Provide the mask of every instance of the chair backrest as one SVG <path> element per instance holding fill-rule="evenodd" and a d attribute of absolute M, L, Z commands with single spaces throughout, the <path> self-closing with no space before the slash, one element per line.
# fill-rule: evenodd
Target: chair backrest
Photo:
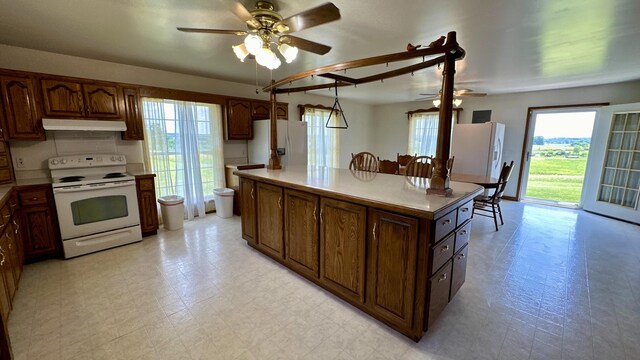
<path fill-rule="evenodd" d="M 504 162 L 499 176 L 498 183 L 496 190 L 492 197 L 492 201 L 499 201 L 502 197 L 508 181 L 512 173 L 514 162 L 513 160 L 508 166 L 506 162 Z"/>
<path fill-rule="evenodd" d="M 413 156 L 408 154 L 406 155 L 400 155 L 398 152 L 397 154 L 397 160 L 396 160 L 399 164 L 401 166 L 406 166 L 413 157 L 415 157 L 415 155 Z"/>
<path fill-rule="evenodd" d="M 432 157 L 428 156 L 419 156 L 413 158 L 407 165 L 405 169 L 405 175 L 408 176 L 431 178 L 432 174 Z"/>
<path fill-rule="evenodd" d="M 376 157 L 372 154 L 368 152 L 361 152 L 356 154 L 352 154 L 352 159 L 349 165 L 349 169 L 363 171 L 367 171 L 378 172 L 378 163 Z"/>
<path fill-rule="evenodd" d="M 380 158 L 378 158 L 379 171 L 380 173 L 393 174 L 398 174 L 399 172 L 399 164 L 397 161 L 387 160 L 380 160 Z"/>
<path fill-rule="evenodd" d="M 451 158 L 447 160 L 446 166 L 449 173 L 450 175 L 452 172 L 453 165 L 455 158 L 455 156 L 452 156 Z"/>

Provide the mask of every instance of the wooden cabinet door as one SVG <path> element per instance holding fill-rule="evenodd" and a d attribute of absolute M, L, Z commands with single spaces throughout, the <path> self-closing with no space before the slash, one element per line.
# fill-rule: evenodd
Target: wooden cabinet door
<path fill-rule="evenodd" d="M 266 101 L 251 101 L 251 115 L 253 120 L 259 120 L 270 119 L 271 107 L 271 103 Z"/>
<path fill-rule="evenodd" d="M 32 207 L 22 207 L 23 222 L 27 230 L 26 237 L 24 245 L 25 259 L 51 254 L 55 254 L 58 250 L 57 246 L 56 235 L 53 226 L 53 218 L 51 209 L 49 207 L 37 206 Z"/>
<path fill-rule="evenodd" d="M 418 237 L 418 220 L 413 218 L 370 208 L 368 216 L 369 227 L 368 246 L 367 295 L 367 302 L 371 311 L 398 326 L 405 328 L 412 328 L 413 317 Z"/>
<path fill-rule="evenodd" d="M 277 119 L 281 119 L 286 120 L 288 119 L 288 104 L 286 103 L 277 103 L 276 106 L 276 113 Z"/>
<path fill-rule="evenodd" d="M 22 231 L 20 224 L 20 219 L 19 214 L 16 213 L 13 217 L 12 222 L 13 228 L 15 251 L 15 257 L 17 261 L 15 265 L 16 273 L 16 282 L 17 284 L 22 274 L 24 262 L 23 241 Z"/>
<path fill-rule="evenodd" d="M 7 241 L 7 251 L 11 260 L 11 269 L 16 289 L 20 278 L 22 269 L 21 266 L 22 259 L 18 259 L 18 248 L 16 244 L 16 239 L 15 230 L 12 224 L 8 224 L 7 229 L 5 232 L 5 236 Z"/>
<path fill-rule="evenodd" d="M 257 226 L 256 221 L 255 181 L 244 178 L 239 179 L 240 192 L 242 237 L 250 243 L 257 244 L 256 231 Z"/>
<path fill-rule="evenodd" d="M 97 84 L 82 84 L 85 107 L 84 107 L 86 117 L 95 118 L 107 119 L 112 118 L 117 119 L 121 118 L 120 105 L 119 101 L 118 90 L 115 85 Z"/>
<path fill-rule="evenodd" d="M 344 297 L 357 302 L 364 303 L 365 255 L 366 207 L 332 199 L 322 198 L 320 205 L 320 279 L 324 285 Z"/>
<path fill-rule="evenodd" d="M 465 281 L 466 275 L 466 271 L 468 254 L 468 250 L 469 246 L 465 245 L 466 246 L 453 256 L 453 264 L 451 286 L 449 302 L 455 296 Z"/>
<path fill-rule="evenodd" d="M 32 78 L 22 77 L 6 77 L 0 77 L 2 100 L 2 104 L 4 108 L 4 135 L 6 140 L 45 140 L 45 133 L 43 128 L 38 106 L 34 84 Z"/>
<path fill-rule="evenodd" d="M 14 260 L 9 245 L 8 237 L 6 233 L 11 231 L 11 229 L 7 227 L 6 231 L 2 232 L 0 242 L 0 254 L 1 258 L 0 261 L 2 268 L 4 279 L 5 287 L 9 301 L 11 303 L 15 294 L 16 286 L 13 265 Z"/>
<path fill-rule="evenodd" d="M 141 101 L 138 90 L 137 88 L 123 88 L 124 104 L 124 118 L 128 129 L 122 133 L 122 140 L 144 140 L 143 121 L 141 107 Z"/>
<path fill-rule="evenodd" d="M 136 181 L 139 210 L 141 230 L 143 236 L 146 236 L 156 234 L 159 226 L 158 219 L 155 190 L 154 179 L 153 177 L 147 177 L 145 178 L 137 178 Z"/>
<path fill-rule="evenodd" d="M 444 309 L 448 303 L 450 290 L 452 269 L 452 262 L 451 260 L 443 266 L 439 272 L 435 274 L 429 279 L 428 286 L 429 301 L 428 306 L 428 326 L 430 326 Z"/>
<path fill-rule="evenodd" d="M 318 246 L 318 207 L 319 201 L 317 196 L 308 193 L 286 189 L 285 192 L 285 258 L 287 263 L 298 272 L 317 278 L 319 269 Z"/>
<path fill-rule="evenodd" d="M 249 101 L 235 100 L 228 100 L 228 111 L 226 131 L 226 136 L 227 140 L 245 140 L 253 138 L 253 127 L 251 113 L 251 105 Z"/>
<path fill-rule="evenodd" d="M 7 289 L 7 282 L 5 279 L 9 265 L 7 261 L 7 255 L 0 251 L 0 314 L 4 323 L 7 323 L 8 316 L 11 310 L 11 298 Z M 2 242 L 0 238 L 0 247 Z"/>
<path fill-rule="evenodd" d="M 276 257 L 280 258 L 284 258 L 283 217 L 283 188 L 262 183 L 257 183 L 257 213 L 258 235 L 258 246 L 266 252 Z"/>
<path fill-rule="evenodd" d="M 45 116 L 64 117 L 84 117 L 84 107 L 82 89 L 81 84 L 76 82 L 64 81 L 49 79 L 41 79 L 44 112 Z"/>

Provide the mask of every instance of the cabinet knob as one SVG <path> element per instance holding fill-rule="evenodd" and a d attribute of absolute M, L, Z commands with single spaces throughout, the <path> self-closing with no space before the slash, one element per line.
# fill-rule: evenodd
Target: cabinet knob
<path fill-rule="evenodd" d="M 461 212 L 468 212 L 469 210 L 469 208 L 464 207 L 466 208 L 461 208 Z"/>
<path fill-rule="evenodd" d="M 438 281 L 443 281 L 447 279 L 447 274 L 445 273 L 446 274 L 442 274 Z"/>
<path fill-rule="evenodd" d="M 38 199 L 38 197 L 35 197 L 31 198 L 31 201 L 37 201 Z"/>
<path fill-rule="evenodd" d="M 445 252 L 445 251 L 449 250 L 449 245 L 444 245 L 446 246 L 441 247 L 441 252 Z"/>
<path fill-rule="evenodd" d="M 451 220 L 449 219 L 447 219 L 443 221 L 442 224 L 442 225 L 446 225 L 451 223 Z"/>
<path fill-rule="evenodd" d="M 462 236 L 467 234 L 467 231 L 465 230 L 463 230 L 458 234 Z"/>

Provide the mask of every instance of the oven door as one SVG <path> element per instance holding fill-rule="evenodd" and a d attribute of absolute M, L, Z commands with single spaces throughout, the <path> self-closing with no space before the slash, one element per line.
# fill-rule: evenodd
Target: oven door
<path fill-rule="evenodd" d="M 129 180 L 107 183 L 92 184 L 57 188 L 53 189 L 62 239 L 65 240 L 92 234 L 139 225 L 139 216 L 135 180 Z"/>

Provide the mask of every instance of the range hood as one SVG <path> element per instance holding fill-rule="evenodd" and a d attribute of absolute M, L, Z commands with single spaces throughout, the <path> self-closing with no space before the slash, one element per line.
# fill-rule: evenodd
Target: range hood
<path fill-rule="evenodd" d="M 52 119 L 44 118 L 42 119 L 44 130 L 62 130 L 85 131 L 126 131 L 127 127 L 125 121 L 111 121 L 95 120 L 73 119 Z"/>

